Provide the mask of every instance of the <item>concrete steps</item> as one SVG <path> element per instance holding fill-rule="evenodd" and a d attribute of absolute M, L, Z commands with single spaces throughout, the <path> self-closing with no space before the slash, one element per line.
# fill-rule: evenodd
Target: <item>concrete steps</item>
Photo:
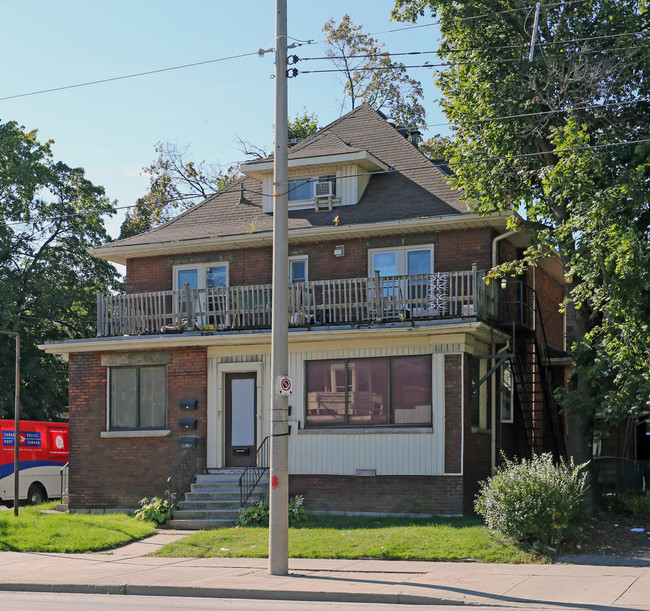
<path fill-rule="evenodd" d="M 234 525 L 238 514 L 240 503 L 239 479 L 244 469 L 230 469 L 228 470 L 213 470 L 205 474 L 198 475 L 196 482 L 192 484 L 190 491 L 185 494 L 185 500 L 179 503 L 172 520 L 167 522 L 168 528 L 195 530 L 229 527 Z M 265 499 L 268 482 L 268 474 L 266 474 L 259 483 L 251 498 L 252 503 Z"/>

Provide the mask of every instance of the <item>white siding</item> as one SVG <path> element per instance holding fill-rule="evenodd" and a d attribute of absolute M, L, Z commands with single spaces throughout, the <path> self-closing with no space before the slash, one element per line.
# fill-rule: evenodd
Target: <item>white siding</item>
<path fill-rule="evenodd" d="M 435 475 L 444 473 L 444 352 L 457 350 L 463 345 L 455 343 L 433 344 L 425 337 L 419 341 L 397 343 L 389 341 L 364 342 L 364 347 L 351 347 L 339 342 L 316 345 L 303 344 L 290 346 L 288 374 L 294 378 L 294 394 L 289 397 L 291 433 L 289 440 L 289 472 L 297 474 L 323 474 L 354 475 L 357 469 L 375 469 L 377 475 Z M 432 354 L 433 426 L 404 429 L 398 427 L 382 429 L 304 429 L 305 362 L 310 360 L 411 355 Z M 259 370 L 259 443 L 269 433 L 270 375 L 270 356 L 267 349 L 251 347 L 249 355 L 243 352 L 242 348 L 228 356 L 219 355 L 219 348 L 212 348 L 208 360 L 208 463 L 220 465 L 222 453 L 223 388 L 219 373 L 234 368 L 243 371 L 250 362 L 250 370 Z"/>

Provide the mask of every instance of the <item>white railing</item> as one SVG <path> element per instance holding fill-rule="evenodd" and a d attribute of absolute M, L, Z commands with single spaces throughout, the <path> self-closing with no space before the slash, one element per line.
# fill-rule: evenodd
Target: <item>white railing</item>
<path fill-rule="evenodd" d="M 495 312 L 492 292 L 480 280 L 483 275 L 474 268 L 470 271 L 386 277 L 353 278 L 292 283 L 289 288 L 288 324 L 294 326 L 360 324 L 392 320 L 469 317 Z M 271 327 L 272 288 L 270 284 L 190 290 L 187 285 L 181 290 L 109 296 L 97 295 L 98 336 L 134 335 L 186 331 L 213 331 Z"/>

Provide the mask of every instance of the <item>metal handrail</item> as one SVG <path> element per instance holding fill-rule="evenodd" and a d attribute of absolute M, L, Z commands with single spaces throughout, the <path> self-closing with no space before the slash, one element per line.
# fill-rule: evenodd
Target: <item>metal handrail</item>
<path fill-rule="evenodd" d="M 189 490 L 194 479 L 197 474 L 205 471 L 205 454 L 203 451 L 203 438 L 197 437 L 190 448 L 186 452 L 178 464 L 167 479 L 167 483 L 168 497 L 171 504 L 175 503 L 178 497 Z"/>
<path fill-rule="evenodd" d="M 246 467 L 239 479 L 240 497 L 240 506 L 245 507 L 255 488 L 269 468 L 269 455 L 270 437 L 266 436 L 259 447 L 258 447 L 250 465 Z"/>
<path fill-rule="evenodd" d="M 63 502 L 64 494 L 68 494 L 69 482 L 69 462 L 66 462 L 64 466 L 60 470 L 60 497 Z"/>

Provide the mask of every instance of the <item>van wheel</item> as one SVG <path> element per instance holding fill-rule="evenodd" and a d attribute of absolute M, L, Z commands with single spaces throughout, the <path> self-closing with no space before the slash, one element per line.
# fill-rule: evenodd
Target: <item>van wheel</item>
<path fill-rule="evenodd" d="M 34 505 L 42 504 L 47 500 L 47 496 L 44 490 L 39 486 L 34 484 L 29 487 L 27 499 L 29 504 Z"/>

